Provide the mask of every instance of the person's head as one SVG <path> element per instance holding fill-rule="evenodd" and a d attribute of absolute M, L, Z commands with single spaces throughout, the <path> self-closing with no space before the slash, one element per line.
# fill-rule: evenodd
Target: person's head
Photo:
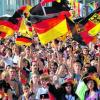
<path fill-rule="evenodd" d="M 97 89 L 97 84 L 95 80 L 89 79 L 87 83 L 87 86 L 89 90 L 92 90 L 96 91 Z"/>
<path fill-rule="evenodd" d="M 71 54 L 73 50 L 73 47 L 70 45 L 68 45 L 66 49 L 67 51 L 67 53 Z"/>
<path fill-rule="evenodd" d="M 66 93 L 71 94 L 72 90 L 72 84 L 68 83 L 67 83 L 65 87 L 65 89 Z"/>
<path fill-rule="evenodd" d="M 55 73 L 58 67 L 58 64 L 56 62 L 52 62 L 50 68 L 50 70 L 54 71 L 54 73 Z"/>
<path fill-rule="evenodd" d="M 63 86 L 64 88 L 65 93 L 69 94 L 73 94 L 74 92 L 74 88 L 73 90 L 74 84 L 74 80 L 70 78 L 68 79 L 66 79 L 64 84 L 62 84 L 62 88 Z"/>
<path fill-rule="evenodd" d="M 7 70 L 9 71 L 10 79 L 12 80 L 16 78 L 16 68 L 15 67 L 11 67 Z"/>
<path fill-rule="evenodd" d="M 12 49 L 11 48 L 7 48 L 6 50 L 6 54 L 10 56 L 12 56 Z"/>
<path fill-rule="evenodd" d="M 90 63 L 86 63 L 86 65 L 85 63 L 83 68 L 84 72 L 88 72 L 89 67 L 91 66 Z"/>
<path fill-rule="evenodd" d="M 73 67 L 75 73 L 78 74 L 80 73 L 82 66 L 80 62 L 74 62 Z"/>
<path fill-rule="evenodd" d="M 6 81 L 10 80 L 10 77 L 8 76 L 10 76 L 8 71 L 3 71 L 1 75 L 1 78 Z"/>
<path fill-rule="evenodd" d="M 20 47 L 16 45 L 14 45 L 13 48 L 13 53 L 15 53 L 20 54 L 21 50 L 21 47 Z"/>
<path fill-rule="evenodd" d="M 32 73 L 37 73 L 38 69 L 36 60 L 35 62 L 34 60 L 32 63 L 31 69 Z"/>
<path fill-rule="evenodd" d="M 28 95 L 30 91 L 30 86 L 27 82 L 26 84 L 21 87 L 23 87 L 23 91 L 25 95 Z"/>
<path fill-rule="evenodd" d="M 30 47 L 26 47 L 25 50 L 25 52 L 28 56 L 30 53 Z"/>
<path fill-rule="evenodd" d="M 86 47 L 82 49 L 84 55 L 90 54 L 89 53 L 89 51 L 87 47 Z"/>
<path fill-rule="evenodd" d="M 34 73 L 32 76 L 32 81 L 34 82 L 38 82 L 39 80 L 39 75 L 38 75 Z"/>
<path fill-rule="evenodd" d="M 40 76 L 40 82 L 43 87 L 47 87 L 47 83 L 50 81 L 50 77 L 47 75 L 44 74 Z"/>
<path fill-rule="evenodd" d="M 26 59 L 24 58 L 22 62 L 23 63 L 23 67 L 26 67 L 30 69 L 30 62 Z"/>

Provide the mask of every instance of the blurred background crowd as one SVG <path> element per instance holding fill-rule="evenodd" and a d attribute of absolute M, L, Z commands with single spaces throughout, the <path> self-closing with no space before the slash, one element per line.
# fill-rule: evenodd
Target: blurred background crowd
<path fill-rule="evenodd" d="M 77 42 L 73 40 L 69 37 L 67 37 L 67 41 L 63 42 L 59 40 L 55 40 L 48 44 L 44 46 L 40 44 L 38 38 L 34 36 L 34 43 L 30 47 L 26 46 L 19 46 L 15 44 L 12 40 L 13 39 L 7 39 L 3 41 L 1 41 L 0 48 L 0 96 L 1 100 L 84 100 L 79 98 L 84 96 L 85 100 L 99 100 L 100 96 L 100 82 L 99 78 L 100 72 L 100 59 L 100 55 L 98 55 L 99 51 L 100 45 L 91 43 L 90 44 L 89 46 L 82 46 Z M 80 93 L 79 97 L 76 91 L 77 90 L 78 86 L 81 81 L 83 81 L 84 82 L 86 87 L 79 87 L 80 89 L 82 88 L 81 93 L 84 94 L 83 96 Z M 100 41 L 98 38 L 98 43 L 100 43 Z M 88 99 L 90 98 L 96 98 L 94 99 Z M 71 98 L 73 99 L 67 99 L 69 98 L 67 97 Z M 82 92 L 83 90 L 85 92 L 83 93 Z"/>

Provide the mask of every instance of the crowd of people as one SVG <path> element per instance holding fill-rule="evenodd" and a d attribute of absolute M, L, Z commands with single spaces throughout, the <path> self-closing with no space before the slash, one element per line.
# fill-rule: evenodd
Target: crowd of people
<path fill-rule="evenodd" d="M 76 91 L 78 85 L 80 80 L 83 80 L 87 87 L 87 89 L 85 92 L 84 96 L 84 100 L 100 100 L 100 83 L 96 81 L 93 77 L 94 76 L 99 79 L 100 77 L 100 58 L 98 54 L 99 53 L 100 45 L 100 40 L 98 39 L 96 43 L 90 43 L 89 45 L 85 46 L 80 45 L 79 43 L 75 41 L 70 37 L 66 37 L 66 41 L 57 40 L 57 39 L 51 42 L 46 45 L 41 45 L 37 37 L 35 36 L 34 35 L 33 43 L 32 45 L 28 47 L 23 45 L 24 46 L 19 46 L 15 44 L 13 38 L 6 39 L 4 40 L 0 40 L 0 100 L 81 100 L 80 98 L 75 91 Z"/>

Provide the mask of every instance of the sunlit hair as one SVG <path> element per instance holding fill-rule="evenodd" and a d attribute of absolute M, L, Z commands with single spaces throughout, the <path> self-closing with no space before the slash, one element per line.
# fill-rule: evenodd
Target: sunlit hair
<path fill-rule="evenodd" d="M 7 71 L 3 71 L 1 75 L 2 79 L 6 79 L 4 78 L 9 77 L 9 72 Z"/>

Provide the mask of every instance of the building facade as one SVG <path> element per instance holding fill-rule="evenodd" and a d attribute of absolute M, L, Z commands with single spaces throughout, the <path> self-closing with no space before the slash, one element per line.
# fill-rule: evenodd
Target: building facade
<path fill-rule="evenodd" d="M 7 14 L 12 15 L 16 10 L 17 9 L 22 5 L 29 5 L 33 6 L 37 5 L 40 1 L 41 0 L 0 0 L 0 16 Z"/>
<path fill-rule="evenodd" d="M 68 0 L 70 4 L 72 9 L 73 17 L 77 18 L 78 17 L 84 17 L 88 15 L 94 11 L 94 10 L 100 6 L 100 0 Z"/>

